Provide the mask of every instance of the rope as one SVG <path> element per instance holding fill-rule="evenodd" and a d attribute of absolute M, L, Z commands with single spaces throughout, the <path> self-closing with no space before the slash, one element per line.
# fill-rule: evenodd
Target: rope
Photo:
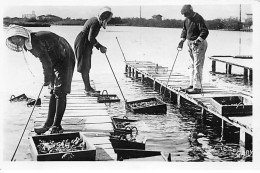
<path fill-rule="evenodd" d="M 120 45 L 118 38 L 116 37 L 118 44 L 120 48 L 120 49 L 126 63 L 126 59 Z"/>
<path fill-rule="evenodd" d="M 165 89 L 163 95 L 163 99 L 165 97 L 165 93 L 168 86 L 169 80 L 171 76 L 175 63 L 177 59 L 179 53 L 182 49 L 177 48 L 178 51 L 174 61 L 172 67 L 170 74 L 167 81 Z"/>
<path fill-rule="evenodd" d="M 22 134 L 17 146 L 15 151 L 12 157 L 11 161 L 13 161 L 15 155 L 17 151 L 22 139 L 26 129 L 29 123 L 29 119 L 30 120 L 34 110 L 37 102 L 36 101 L 33 107 L 32 111 L 29 117 L 25 127 Z M 44 85 L 42 85 L 41 89 L 36 100 L 38 100 L 42 91 Z"/>
<path fill-rule="evenodd" d="M 27 66 L 27 68 L 32 75 L 34 77 L 36 76 L 34 75 L 29 67 L 29 65 L 24 53 L 24 50 L 22 49 L 24 59 Z"/>
<path fill-rule="evenodd" d="M 112 72 L 116 81 L 122 95 L 125 102 L 126 102 L 126 100 L 124 96 L 120 86 L 114 72 L 109 60 L 107 55 L 105 52 L 105 55 L 106 57 Z"/>

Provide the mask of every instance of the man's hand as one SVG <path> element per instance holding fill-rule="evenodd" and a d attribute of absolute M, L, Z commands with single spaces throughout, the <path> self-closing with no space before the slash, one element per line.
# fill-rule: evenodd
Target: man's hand
<path fill-rule="evenodd" d="M 105 46 L 101 46 L 100 49 L 101 54 L 102 53 L 106 53 L 107 49 Z"/>
<path fill-rule="evenodd" d="M 179 43 L 177 48 L 180 49 L 184 48 L 183 47 L 184 41 L 186 40 L 181 40 Z"/>
<path fill-rule="evenodd" d="M 201 42 L 200 40 L 195 40 L 193 43 L 193 50 L 196 51 L 198 47 Z"/>

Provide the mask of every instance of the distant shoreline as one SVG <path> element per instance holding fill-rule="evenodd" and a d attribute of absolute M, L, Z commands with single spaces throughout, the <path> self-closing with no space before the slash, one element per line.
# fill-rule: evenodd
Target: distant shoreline
<path fill-rule="evenodd" d="M 9 24 L 21 25 L 19 26 L 30 27 L 49 27 L 52 25 L 48 23 L 36 22 L 14 22 Z"/>
<path fill-rule="evenodd" d="M 50 27 L 51 25 L 72 26 L 83 26 L 87 19 L 72 19 L 68 18 L 64 19 L 61 18 L 56 16 L 51 15 L 46 18 L 39 20 L 33 19 L 17 18 L 13 18 L 5 17 L 3 21 L 4 26 L 9 26 L 10 24 L 14 24 L 26 27 Z M 121 19 L 120 17 L 116 17 L 111 19 L 111 20 L 108 24 L 112 26 L 125 26 L 148 27 L 171 28 L 182 28 L 183 22 L 183 20 L 178 20 L 172 19 L 173 20 L 166 19 L 168 20 L 149 19 L 149 20 L 142 18 L 127 18 Z M 235 18 L 231 18 L 227 19 L 223 19 L 207 20 L 205 21 L 207 26 L 209 30 L 232 31 L 252 32 L 253 31 L 251 23 L 245 23 L 239 22 L 239 20 Z"/>

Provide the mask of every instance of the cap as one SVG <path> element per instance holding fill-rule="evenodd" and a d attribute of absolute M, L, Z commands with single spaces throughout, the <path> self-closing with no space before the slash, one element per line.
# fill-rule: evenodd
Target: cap
<path fill-rule="evenodd" d="M 185 5 L 184 5 L 181 10 L 181 14 L 188 13 L 192 11 L 193 11 L 193 9 L 191 5 L 189 4 Z"/>

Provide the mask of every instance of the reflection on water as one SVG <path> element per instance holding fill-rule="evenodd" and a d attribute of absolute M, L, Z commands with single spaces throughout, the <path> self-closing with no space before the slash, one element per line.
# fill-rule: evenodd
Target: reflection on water
<path fill-rule="evenodd" d="M 221 120 L 213 115 L 209 114 L 203 119 L 200 108 L 188 102 L 184 102 L 180 108 L 171 103 L 167 102 L 167 113 L 162 115 L 136 114 L 125 110 L 124 102 L 110 104 L 108 111 L 111 116 L 123 116 L 127 115 L 128 118 L 138 119 L 139 121 L 131 124 L 131 126 L 137 127 L 139 134 L 147 137 L 146 150 L 153 150 L 162 151 L 167 156 L 171 153 L 171 161 L 188 162 L 204 161 L 209 162 L 216 161 L 220 162 L 225 161 L 249 161 L 251 157 L 243 157 L 240 153 L 239 140 L 239 129 L 226 125 L 224 130 L 221 129 Z M 161 98 L 160 94 L 154 91 L 152 87 L 147 84 L 137 80 L 133 80 L 127 77 L 124 82 L 128 84 L 124 87 L 127 92 L 127 99 L 132 95 L 131 100 L 135 100 L 154 97 Z M 223 130 L 226 134 L 223 134 Z"/>

